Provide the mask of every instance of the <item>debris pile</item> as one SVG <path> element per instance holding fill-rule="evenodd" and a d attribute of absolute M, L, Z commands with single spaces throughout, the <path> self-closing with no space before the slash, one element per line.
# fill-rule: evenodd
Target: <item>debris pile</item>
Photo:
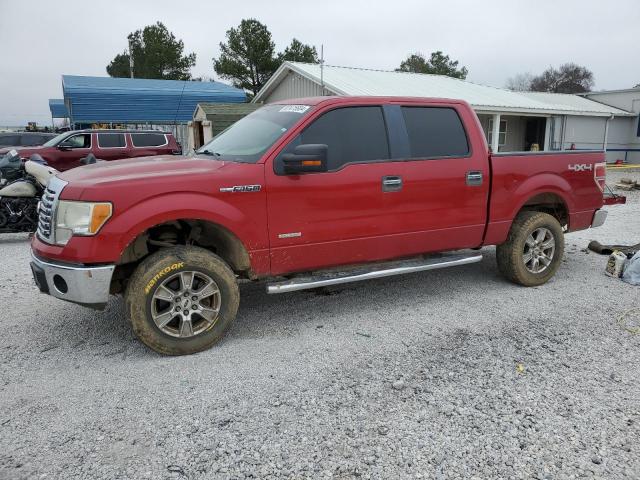
<path fill-rule="evenodd" d="M 615 187 L 620 190 L 630 191 L 633 190 L 640 190 L 640 183 L 630 178 L 622 178 L 619 182 L 615 184 Z"/>

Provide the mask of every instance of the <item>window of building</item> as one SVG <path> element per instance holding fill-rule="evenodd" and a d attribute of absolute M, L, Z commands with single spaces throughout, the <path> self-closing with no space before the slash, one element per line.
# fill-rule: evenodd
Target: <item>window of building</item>
<path fill-rule="evenodd" d="M 409 139 L 411 158 L 463 157 L 469 153 L 469 145 L 463 125 L 455 109 L 451 108 L 429 107 L 401 107 Z"/>
<path fill-rule="evenodd" d="M 160 133 L 132 133 L 131 135 L 132 143 L 134 147 L 153 147 L 162 146 L 168 143 L 164 134 Z"/>
<path fill-rule="evenodd" d="M 502 146 L 506 145 L 507 127 L 507 120 L 502 120 L 501 118 L 499 128 L 498 146 Z M 487 138 L 489 146 L 493 144 L 492 140 L 493 136 L 493 118 L 489 118 L 489 124 Z"/>
<path fill-rule="evenodd" d="M 122 133 L 100 133 L 97 135 L 98 139 L 98 144 L 100 148 L 121 148 L 126 146 L 125 139 L 125 135 Z"/>

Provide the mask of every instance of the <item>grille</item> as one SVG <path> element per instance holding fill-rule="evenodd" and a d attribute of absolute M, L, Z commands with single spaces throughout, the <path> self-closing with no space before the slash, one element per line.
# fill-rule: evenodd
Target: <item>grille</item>
<path fill-rule="evenodd" d="M 39 216 L 37 234 L 40 239 L 48 243 L 54 243 L 55 215 L 58 198 L 66 183 L 56 177 L 52 177 L 49 181 L 43 193 L 39 206 Z"/>

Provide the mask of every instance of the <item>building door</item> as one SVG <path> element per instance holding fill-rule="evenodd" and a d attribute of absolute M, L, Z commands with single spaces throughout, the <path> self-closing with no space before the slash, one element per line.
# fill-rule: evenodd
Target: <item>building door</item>
<path fill-rule="evenodd" d="M 525 151 L 530 151 L 535 148 L 536 144 L 538 150 L 543 150 L 545 143 L 545 131 L 547 118 L 541 117 L 526 117 L 525 130 L 525 143 L 524 141 Z"/>

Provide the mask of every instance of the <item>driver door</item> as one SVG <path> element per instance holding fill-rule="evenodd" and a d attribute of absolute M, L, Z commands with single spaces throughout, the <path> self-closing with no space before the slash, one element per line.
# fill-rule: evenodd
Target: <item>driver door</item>
<path fill-rule="evenodd" d="M 69 136 L 56 146 L 57 152 L 52 160 L 48 162 L 51 166 L 60 171 L 67 170 L 81 165 L 79 160 L 91 153 L 92 141 L 93 134 L 89 133 L 79 133 Z"/>

